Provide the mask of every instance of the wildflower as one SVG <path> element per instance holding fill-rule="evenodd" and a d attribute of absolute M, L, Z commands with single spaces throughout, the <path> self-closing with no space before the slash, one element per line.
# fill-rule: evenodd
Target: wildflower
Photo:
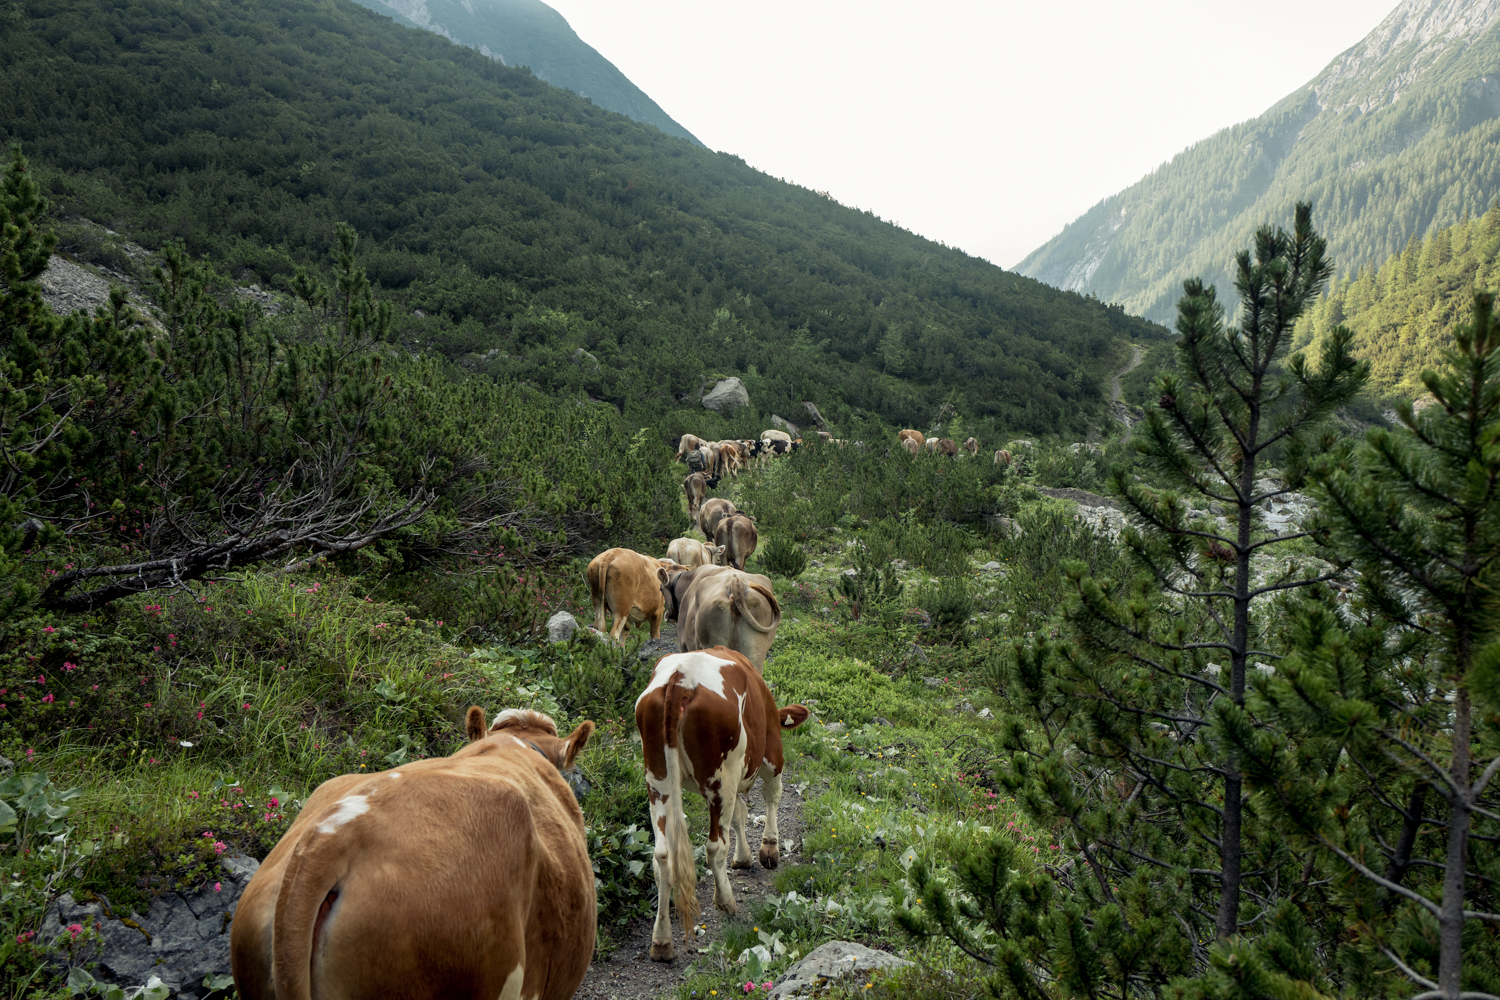
<path fill-rule="evenodd" d="M 214 890 L 216 893 L 221 891 L 222 885 L 221 881 L 214 884 Z"/>
<path fill-rule="evenodd" d="M 268 804 L 273 809 L 279 806 L 279 800 L 275 797 L 271 797 Z"/>
<path fill-rule="evenodd" d="M 187 794 L 190 799 L 198 799 L 200 796 L 200 792 L 193 790 L 195 791 L 189 791 Z"/>
<path fill-rule="evenodd" d="M 743 992 L 748 993 L 752 992 L 756 987 L 753 982 L 748 981 L 742 985 Z"/>
<path fill-rule="evenodd" d="M 50 626 L 46 626 L 41 630 L 45 633 L 52 633 L 57 632 L 55 628 L 49 625 Z"/>
<path fill-rule="evenodd" d="M 213 847 L 216 855 L 222 855 L 227 849 L 227 845 L 221 841 L 215 841 Z"/>
<path fill-rule="evenodd" d="M 67 930 L 72 938 L 76 938 L 81 935 L 84 929 L 80 923 L 73 923 L 67 926 Z"/>
<path fill-rule="evenodd" d="M 63 665 L 63 670 L 67 672 L 78 669 L 77 665 L 69 661 L 65 661 Z"/>
<path fill-rule="evenodd" d="M 242 710 L 249 710 L 251 707 L 251 703 L 247 702 L 242 705 Z"/>
<path fill-rule="evenodd" d="M 42 697 L 42 702 L 51 704 L 55 699 L 55 695 L 49 693 Z"/>

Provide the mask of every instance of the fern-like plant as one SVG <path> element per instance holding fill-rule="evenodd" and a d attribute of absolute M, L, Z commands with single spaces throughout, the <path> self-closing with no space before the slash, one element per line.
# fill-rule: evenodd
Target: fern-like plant
<path fill-rule="evenodd" d="M 766 545 L 759 553 L 760 566 L 770 575 L 796 579 L 806 568 L 808 560 L 802 549 L 789 536 L 778 535 L 769 538 Z"/>

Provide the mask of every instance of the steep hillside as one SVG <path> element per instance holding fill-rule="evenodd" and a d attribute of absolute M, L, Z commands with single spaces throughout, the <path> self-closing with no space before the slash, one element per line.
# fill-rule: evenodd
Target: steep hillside
<path fill-rule="evenodd" d="M 1062 288 L 1090 292 L 1151 318 L 1168 319 L 1185 277 L 1198 275 L 1223 286 L 1232 255 L 1264 221 L 1288 221 L 1294 201 L 1312 200 L 1318 229 L 1328 235 L 1340 270 L 1381 262 L 1411 238 L 1484 211 L 1500 188 L 1500 0 L 1405 0 L 1363 41 L 1334 60 L 1320 75 L 1258 118 L 1224 130 L 1186 150 L 1133 186 L 1099 203 L 1016 267 L 1019 272 Z"/>
<path fill-rule="evenodd" d="M 1392 256 L 1379 267 L 1369 267 L 1332 284 L 1328 292 L 1299 328 L 1299 341 L 1315 340 L 1337 324 L 1346 325 L 1356 333 L 1356 354 L 1372 363 L 1371 389 L 1385 396 L 1398 395 L 1409 399 L 1427 392 L 1421 381 L 1422 370 L 1441 368 L 1441 351 L 1452 346 L 1453 326 L 1471 320 L 1472 292 L 1500 288 L 1500 204 L 1483 215 L 1440 230 L 1424 240 L 1413 238 L 1401 252 Z"/>
<path fill-rule="evenodd" d="M 326 261 L 335 222 L 346 221 L 361 235 L 361 261 L 401 313 L 394 334 L 414 349 L 436 350 L 495 375 L 613 403 L 640 427 L 676 407 L 702 418 L 696 395 L 707 378 L 739 374 L 751 391 L 752 416 L 816 401 L 834 421 L 874 415 L 907 426 L 928 426 L 946 403 L 978 429 L 1074 432 L 1103 421 L 1108 375 L 1130 355 L 1125 340 L 1164 336 L 1165 331 L 1092 300 L 1017 276 L 747 167 L 738 157 L 716 154 L 610 112 L 434 34 L 411 31 L 346 0 L 233 0 L 208 8 L 181 0 L 61 0 L 0 24 L 0 141 L 22 143 L 56 203 L 151 246 L 178 237 L 248 281 L 285 288 L 297 266 Z"/>
<path fill-rule="evenodd" d="M 393 17 L 397 22 L 429 30 L 512 66 L 527 66 L 544 81 L 576 92 L 604 108 L 656 126 L 666 133 L 699 142 L 607 59 L 577 35 L 561 14 L 540 0 L 354 0 L 367 8 Z"/>

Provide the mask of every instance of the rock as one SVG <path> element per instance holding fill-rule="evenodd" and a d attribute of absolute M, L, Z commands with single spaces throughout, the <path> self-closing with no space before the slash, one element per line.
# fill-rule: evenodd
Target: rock
<path fill-rule="evenodd" d="M 990 708 L 986 707 L 978 712 L 978 718 L 985 719 L 993 719 L 993 714 Z"/>
<path fill-rule="evenodd" d="M 858 569 L 851 568 L 843 571 L 842 575 L 846 577 L 858 577 Z"/>
<path fill-rule="evenodd" d="M 804 401 L 802 405 L 809 413 L 819 428 L 825 430 L 827 429 L 827 424 L 816 405 L 812 402 L 808 401 Z"/>
<path fill-rule="evenodd" d="M 847 728 L 845 723 L 841 722 L 826 723 L 824 727 L 827 732 L 838 734 L 845 732 Z"/>
<path fill-rule="evenodd" d="M 905 559 L 897 559 L 892 561 L 891 565 L 894 570 L 899 571 L 904 571 L 908 569 L 909 565 Z"/>
<path fill-rule="evenodd" d="M 269 315 L 278 315 L 282 309 L 282 304 L 276 295 L 268 291 L 262 290 L 258 284 L 252 284 L 248 287 L 236 286 L 233 290 L 236 297 L 252 302 L 259 306 Z"/>
<path fill-rule="evenodd" d="M 0 756 L 0 777 L 7 777 L 14 771 L 14 762 L 8 758 Z"/>
<path fill-rule="evenodd" d="M 1209 505 L 1209 510 L 1212 515 L 1217 516 L 1221 516 L 1225 513 L 1223 506 L 1217 502 L 1211 502 Z"/>
<path fill-rule="evenodd" d="M 923 664 L 929 663 L 929 657 L 919 645 L 915 643 L 910 643 L 906 649 L 904 658 L 908 661 L 914 661 Z"/>
<path fill-rule="evenodd" d="M 991 515 L 991 524 L 1005 537 L 1019 538 L 1025 535 L 1024 531 L 1014 519 L 1006 516 L 998 515 Z"/>
<path fill-rule="evenodd" d="M 924 685 L 930 688 L 937 688 L 942 686 L 947 683 L 945 679 L 936 677 L 924 677 L 923 680 Z"/>
<path fill-rule="evenodd" d="M 832 941 L 817 948 L 779 977 L 771 993 L 771 998 L 782 998 L 813 991 L 826 981 L 836 980 L 846 976 L 874 971 L 887 971 L 911 965 L 911 962 L 890 954 L 873 950 L 855 942 Z"/>
<path fill-rule="evenodd" d="M 964 698 L 955 708 L 955 712 L 959 714 L 973 714 L 977 711 L 970 701 Z"/>
<path fill-rule="evenodd" d="M 154 975 L 178 992 L 197 989 L 206 976 L 229 973 L 229 927 L 238 899 L 260 863 L 251 857 L 238 856 L 222 859 L 220 877 L 191 893 L 170 892 L 154 898 L 145 916 L 132 912 L 129 917 L 130 926 L 102 895 L 96 901 L 80 904 L 67 892 L 48 909 L 43 922 L 43 935 L 53 938 L 72 923 L 100 923 L 103 948 L 95 975 L 100 980 L 127 987 L 140 985 Z"/>
<path fill-rule="evenodd" d="M 889 720 L 880 716 L 876 716 L 871 721 L 872 725 L 877 725 L 885 727 L 892 727 L 895 725 Z"/>
<path fill-rule="evenodd" d="M 580 347 L 573 352 L 571 359 L 574 364 L 594 369 L 598 369 L 600 364 L 595 356 Z"/>
<path fill-rule="evenodd" d="M 1026 439 L 1017 439 L 1007 443 L 1006 450 L 1014 451 L 1019 448 L 1025 448 L 1029 449 L 1034 448 L 1034 442 Z"/>
<path fill-rule="evenodd" d="M 813 568 L 824 568 L 825 564 L 819 560 L 810 560 L 808 565 Z"/>
<path fill-rule="evenodd" d="M 1037 492 L 1049 497 L 1056 499 L 1070 500 L 1082 506 L 1093 507 L 1108 507 L 1119 510 L 1121 506 L 1116 500 L 1086 491 L 1072 488 L 1058 488 L 1036 487 Z"/>
<path fill-rule="evenodd" d="M 716 383 L 703 397 L 701 403 L 702 407 L 721 413 L 733 414 L 750 402 L 749 394 L 741 380 L 735 376 Z"/>
<path fill-rule="evenodd" d="M 798 426 L 773 413 L 769 419 L 773 427 L 784 431 L 796 438 L 800 433 Z"/>
<path fill-rule="evenodd" d="M 579 623 L 574 616 L 565 611 L 559 611 L 549 618 L 547 622 L 548 639 L 552 642 L 565 642 L 570 640 L 579 627 Z"/>
<path fill-rule="evenodd" d="M 60 315 L 67 315 L 81 309 L 91 315 L 96 308 L 106 306 L 109 300 L 109 282 L 73 263 L 54 255 L 39 279 L 43 299 L 54 312 Z"/>
<path fill-rule="evenodd" d="M 582 802 L 584 798 L 593 788 L 578 768 L 573 769 L 561 774 L 572 790 L 576 800 Z"/>
<path fill-rule="evenodd" d="M 1076 454 L 1085 450 L 1094 455 L 1103 455 L 1104 449 L 1101 445 L 1081 442 L 1068 445 L 1068 450 L 1072 453 Z"/>
<path fill-rule="evenodd" d="M 1002 565 L 997 561 L 992 560 L 985 563 L 981 566 L 981 571 L 995 574 L 1004 575 L 1005 571 Z"/>
<path fill-rule="evenodd" d="M 637 660 L 641 662 L 649 662 L 669 654 L 679 652 L 677 639 L 672 638 L 661 637 L 649 640 L 641 646 L 637 653 Z"/>

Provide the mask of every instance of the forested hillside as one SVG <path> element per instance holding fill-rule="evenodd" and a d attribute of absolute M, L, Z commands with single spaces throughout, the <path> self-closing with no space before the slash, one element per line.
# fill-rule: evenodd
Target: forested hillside
<path fill-rule="evenodd" d="M 1232 255 L 1265 219 L 1285 217 L 1296 200 L 1312 201 L 1340 269 L 1379 264 L 1410 240 L 1486 210 L 1500 185 L 1500 3 L 1404 0 L 1366 39 L 1337 58 L 1317 77 L 1259 117 L 1224 130 L 1186 150 L 1131 187 L 1099 203 L 1019 264 L 1017 271 L 1063 288 L 1091 292 L 1141 315 L 1165 320 L 1174 308 L 1184 279 L 1195 275 L 1226 289 Z"/>
<path fill-rule="evenodd" d="M 513 66 L 527 66 L 540 79 L 587 97 L 602 107 L 655 126 L 669 134 L 698 141 L 607 59 L 575 33 L 561 14 L 540 0 L 403 0 L 355 0 L 363 6 L 395 18 L 397 22 L 428 30 Z"/>
<path fill-rule="evenodd" d="M 758 414 L 815 400 L 835 421 L 862 412 L 901 425 L 928 427 L 945 401 L 978 428 L 1068 432 L 1102 421 L 1107 375 L 1128 356 L 1124 339 L 1162 336 L 1166 332 L 1084 296 L 1048 288 L 751 169 L 736 157 L 716 154 L 627 119 L 435 35 L 405 29 L 346 0 L 275 0 L 204 7 L 179 0 L 69 0 L 28 6 L 0 26 L 0 139 L 20 142 L 61 210 L 101 221 L 151 247 L 175 236 L 245 280 L 285 288 L 296 264 L 326 260 L 335 222 L 347 222 L 361 237 L 361 262 L 397 313 L 393 338 L 544 389 L 608 400 L 640 424 L 667 420 L 674 405 L 692 409 L 705 377 L 740 374 Z M 570 363 L 578 347 L 590 351 L 599 365 Z"/>
<path fill-rule="evenodd" d="M 1423 371 L 1440 366 L 1442 352 L 1453 347 L 1453 328 L 1468 319 L 1474 291 L 1500 288 L 1500 206 L 1493 206 L 1483 215 L 1435 232 L 1424 240 L 1413 237 L 1400 253 L 1393 255 L 1378 267 L 1366 267 L 1334 284 L 1299 326 L 1299 342 L 1319 344 L 1333 327 L 1342 324 L 1355 332 L 1355 355 L 1370 361 L 1372 368 L 1370 388 L 1378 394 L 1412 398 L 1426 392 L 1421 379 Z"/>

